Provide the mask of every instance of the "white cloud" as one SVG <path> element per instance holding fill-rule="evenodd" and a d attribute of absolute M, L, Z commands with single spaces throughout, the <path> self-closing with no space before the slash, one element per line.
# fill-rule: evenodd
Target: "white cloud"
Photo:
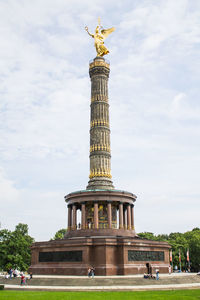
<path fill-rule="evenodd" d="M 176 114 L 179 111 L 183 104 L 185 97 L 186 99 L 186 94 L 184 93 L 181 93 L 177 94 L 174 98 L 172 103 L 172 107 L 171 110 L 172 114 Z"/>
<path fill-rule="evenodd" d="M 195 120 L 200 121 L 199 119 L 200 111 L 199 107 L 196 108 L 194 105 L 192 107 L 191 105 L 188 101 L 187 95 L 184 93 L 178 93 L 174 98 L 171 104 L 170 115 L 172 117 L 177 119 L 188 120 Z"/>
<path fill-rule="evenodd" d="M 5 172 L 1 166 L 0 171 L 0 187 L 1 193 L 0 198 L 2 205 L 9 204 L 15 201 L 18 201 L 19 197 L 19 193 L 17 189 L 15 188 L 14 183 L 13 181 L 9 179 L 5 173 Z"/>

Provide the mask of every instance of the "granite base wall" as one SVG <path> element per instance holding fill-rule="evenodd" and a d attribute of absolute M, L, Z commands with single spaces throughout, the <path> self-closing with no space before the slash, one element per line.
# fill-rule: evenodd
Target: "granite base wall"
<path fill-rule="evenodd" d="M 169 264 L 169 251 L 170 247 L 168 243 L 145 240 L 136 238 L 96 237 L 91 237 L 89 238 L 77 238 L 53 241 L 34 243 L 32 247 L 32 261 L 29 270 L 34 274 L 63 275 L 78 275 L 82 276 L 87 275 L 88 268 L 92 266 L 95 268 L 95 275 L 123 275 L 142 274 L 147 271 L 146 263 L 150 263 L 152 268 L 153 273 L 155 273 L 155 269 L 159 267 L 160 273 L 167 273 Z M 58 251 L 82 251 L 82 262 L 39 262 L 39 252 L 56 252 Z M 163 261 L 153 261 L 149 260 L 145 261 L 128 261 L 128 250 L 143 251 L 159 251 L 164 252 L 164 257 Z"/>

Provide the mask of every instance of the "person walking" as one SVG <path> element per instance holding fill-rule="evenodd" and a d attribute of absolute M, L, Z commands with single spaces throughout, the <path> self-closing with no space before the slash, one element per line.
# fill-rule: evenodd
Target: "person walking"
<path fill-rule="evenodd" d="M 91 269 L 91 274 L 92 278 L 94 278 L 95 272 L 95 270 L 93 266 Z"/>
<path fill-rule="evenodd" d="M 10 279 L 12 279 L 12 277 L 13 271 L 11 267 L 8 272 L 9 276 L 10 274 Z"/>
<path fill-rule="evenodd" d="M 149 264 L 149 274 L 150 278 L 153 278 L 153 274 L 151 273 L 153 273 L 152 268 L 151 264 L 150 266 Z"/>
<path fill-rule="evenodd" d="M 21 285 L 25 285 L 25 277 L 23 273 L 21 275 Z"/>
<path fill-rule="evenodd" d="M 88 268 L 88 278 L 92 277 L 91 276 L 91 268 Z"/>
<path fill-rule="evenodd" d="M 156 272 L 156 280 L 159 280 L 159 269 L 157 267 Z"/>
<path fill-rule="evenodd" d="M 170 264 L 168 268 L 169 274 L 170 275 L 171 275 L 172 269 Z"/>

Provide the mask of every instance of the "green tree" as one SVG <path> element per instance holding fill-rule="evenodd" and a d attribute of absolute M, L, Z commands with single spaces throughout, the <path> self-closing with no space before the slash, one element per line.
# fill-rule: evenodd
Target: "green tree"
<path fill-rule="evenodd" d="M 200 270 L 200 228 L 195 228 L 191 231 L 189 231 L 183 234 L 188 243 L 188 247 L 190 255 L 190 258 L 191 270 L 197 272 Z"/>
<path fill-rule="evenodd" d="M 156 240 L 156 238 L 152 232 L 144 232 L 136 234 L 141 238 L 153 240 Z"/>
<path fill-rule="evenodd" d="M 169 240 L 169 236 L 166 234 L 159 234 L 156 236 L 156 240 L 161 241 L 168 241 Z"/>
<path fill-rule="evenodd" d="M 59 239 L 63 239 L 65 234 L 67 231 L 67 229 L 59 229 L 61 230 L 57 231 L 53 238 L 53 240 Z"/>
<path fill-rule="evenodd" d="M 20 223 L 15 227 L 15 229 L 13 232 L 6 229 L 0 230 L 0 268 L 3 270 L 7 270 L 10 268 L 15 268 L 21 270 L 26 271 L 30 265 L 31 259 L 31 254 L 30 247 L 31 245 L 34 241 L 34 239 L 28 235 L 28 225 Z"/>
<path fill-rule="evenodd" d="M 172 233 L 169 235 L 169 239 L 168 241 L 171 246 L 172 246 L 173 256 L 173 266 L 177 266 L 179 270 L 180 268 L 179 256 L 179 252 L 180 250 L 181 260 L 181 269 L 183 270 L 187 269 L 186 257 L 186 253 L 188 248 L 188 243 L 186 238 L 185 238 L 183 233 L 176 232 L 178 233 Z"/>

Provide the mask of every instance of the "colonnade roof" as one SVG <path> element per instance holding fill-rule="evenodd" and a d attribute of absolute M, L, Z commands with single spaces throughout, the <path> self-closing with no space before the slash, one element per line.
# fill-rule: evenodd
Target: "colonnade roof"
<path fill-rule="evenodd" d="M 100 191 L 104 192 L 102 191 L 109 192 L 123 193 L 134 194 L 132 193 L 127 191 L 114 189 L 85 189 L 87 190 L 82 190 L 71 192 L 70 194 L 82 193 L 93 192 L 102 192 Z"/>
<path fill-rule="evenodd" d="M 93 202 L 98 201 L 108 201 L 114 202 L 112 201 L 118 202 L 129 203 L 131 204 L 136 201 L 137 196 L 132 193 L 121 190 L 102 190 L 104 189 L 89 190 L 85 189 L 87 190 L 82 190 L 73 192 L 69 194 L 64 197 L 66 202 L 69 204 L 71 204 L 76 202 L 80 203 L 86 201 L 90 201 L 92 200 Z"/>

